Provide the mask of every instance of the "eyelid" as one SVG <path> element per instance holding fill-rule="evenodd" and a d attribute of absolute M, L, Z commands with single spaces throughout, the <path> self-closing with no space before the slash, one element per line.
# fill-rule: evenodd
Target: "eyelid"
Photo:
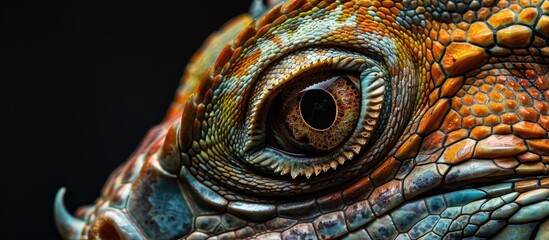
<path fill-rule="evenodd" d="M 387 110 L 384 106 L 385 89 L 391 86 L 384 68 L 384 64 L 373 59 L 363 53 L 335 47 L 321 46 L 297 50 L 286 55 L 271 63 L 259 74 L 255 76 L 255 83 L 252 89 L 247 106 L 247 114 L 242 129 L 243 142 L 239 159 L 256 171 L 265 174 L 291 175 L 292 179 L 302 175 L 308 178 L 314 175 L 318 176 L 322 172 L 326 172 L 331 169 L 335 170 L 346 162 L 353 160 L 366 148 L 377 141 L 375 136 L 386 127 L 381 125 L 376 125 L 378 116 Z M 286 153 L 272 148 L 268 138 L 272 133 L 269 129 L 268 121 L 271 106 L 285 88 L 289 87 L 304 76 L 314 76 L 324 73 L 357 74 L 360 96 L 360 110 L 356 123 L 347 138 L 316 156 L 317 154 L 301 156 Z M 372 106 L 372 112 L 368 108 Z M 372 154 L 377 154 L 377 150 Z"/>
<path fill-rule="evenodd" d="M 258 78 L 249 103 L 249 113 L 246 120 L 246 124 L 248 131 L 247 141 L 245 141 L 244 152 L 251 154 L 262 148 L 265 138 L 265 133 L 263 130 L 266 123 L 265 119 L 269 111 L 264 111 L 265 105 L 269 105 L 281 90 L 295 78 L 301 74 L 313 71 L 319 71 L 323 69 L 351 71 L 359 72 L 363 70 L 377 65 L 375 61 L 362 54 L 342 49 L 321 47 L 315 47 L 295 51 L 275 62 L 265 69 Z"/>

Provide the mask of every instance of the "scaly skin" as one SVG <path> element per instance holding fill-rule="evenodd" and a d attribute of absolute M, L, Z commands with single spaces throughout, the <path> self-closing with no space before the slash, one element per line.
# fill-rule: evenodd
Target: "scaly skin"
<path fill-rule="evenodd" d="M 175 100 L 165 120 L 151 131 L 132 157 L 112 175 L 95 205 L 78 211 L 75 218 L 68 215 L 62 204 L 63 190 L 59 192 L 56 202 L 56 216 L 59 230 L 66 239 L 205 239 L 212 236 L 221 239 L 333 239 L 453 239 L 468 238 L 549 239 L 549 178 L 546 165 L 549 161 L 549 46 L 549 0 L 380 1 L 374 0 L 294 0 L 281 3 L 256 1 L 251 14 L 245 14 L 233 20 L 210 38 L 188 66 Z M 358 74 L 361 94 L 359 116 L 349 138 L 325 154 L 300 158 L 274 149 L 270 144 L 269 110 L 277 96 L 302 73 L 313 72 L 313 78 L 318 71 L 351 71 Z"/>

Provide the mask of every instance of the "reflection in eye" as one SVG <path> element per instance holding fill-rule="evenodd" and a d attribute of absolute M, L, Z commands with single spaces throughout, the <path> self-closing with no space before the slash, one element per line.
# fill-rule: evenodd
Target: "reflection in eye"
<path fill-rule="evenodd" d="M 300 155 L 315 155 L 322 154 L 335 148 L 351 135 L 358 119 L 361 99 L 357 77 L 339 73 L 315 73 L 296 79 L 279 94 L 271 110 L 272 136 L 275 147 L 284 151 Z"/>

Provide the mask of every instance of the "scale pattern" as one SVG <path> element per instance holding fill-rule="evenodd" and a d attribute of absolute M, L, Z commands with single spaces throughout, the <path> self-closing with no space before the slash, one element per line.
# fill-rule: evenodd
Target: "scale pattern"
<path fill-rule="evenodd" d="M 287 1 L 255 1 L 250 12 L 232 20 L 211 36 L 190 62 L 165 120 L 150 131 L 130 159 L 112 174 L 96 204 L 78 210 L 75 217 L 69 216 L 62 204 L 64 188 L 58 193 L 55 208 L 58 229 L 66 239 L 428 239 L 549 239 L 549 45 L 549 1 L 543 0 L 381 0 L 291 0 Z M 294 76 L 316 65 L 361 72 L 363 106 L 377 106 L 374 112 L 362 116 L 355 133 L 345 145 L 328 156 L 303 164 L 265 147 L 268 108 L 273 99 Z"/>

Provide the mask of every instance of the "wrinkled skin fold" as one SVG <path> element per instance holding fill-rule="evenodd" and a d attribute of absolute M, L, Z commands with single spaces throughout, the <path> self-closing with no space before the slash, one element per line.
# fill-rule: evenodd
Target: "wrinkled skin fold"
<path fill-rule="evenodd" d="M 549 239 L 549 176 L 546 169 L 549 157 L 549 0 L 380 1 L 374 0 L 294 0 L 290 1 L 254 1 L 250 11 L 228 22 L 219 32 L 212 34 L 189 64 L 165 120 L 151 130 L 129 160 L 112 173 L 95 205 L 80 208 L 73 217 L 63 206 L 64 188 L 59 191 L 54 206 L 56 224 L 63 238 L 72 239 L 259 239 Z M 343 142 L 331 144 L 329 150 L 311 154 L 293 154 L 301 145 L 289 142 L 283 130 L 272 130 L 278 100 L 288 86 L 298 86 L 295 81 L 315 81 L 320 77 L 341 74 L 352 75 L 360 98 L 345 131 L 348 135 Z"/>

